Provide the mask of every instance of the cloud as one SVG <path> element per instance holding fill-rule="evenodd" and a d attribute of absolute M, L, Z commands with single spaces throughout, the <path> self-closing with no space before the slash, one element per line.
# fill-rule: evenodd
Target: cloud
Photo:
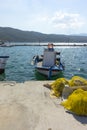
<path fill-rule="evenodd" d="M 36 21 L 38 27 L 38 24 L 43 26 L 45 29 L 46 30 L 49 32 L 55 32 L 53 33 L 58 32 L 60 33 L 61 32 L 69 33 L 67 32 L 71 32 L 75 31 L 73 32 L 79 32 L 82 28 L 83 30 L 83 28 L 85 24 L 85 19 L 78 13 L 73 13 L 59 11 L 57 12 L 53 13 L 55 14 L 43 14 L 42 16 L 42 13 L 38 15 L 36 15 L 34 22 L 35 23 Z"/>
<path fill-rule="evenodd" d="M 56 12 L 53 17 L 52 17 L 50 21 L 51 21 L 51 24 L 55 27 L 59 27 L 57 28 L 61 27 L 60 28 L 68 29 L 69 28 L 74 29 L 82 27 L 85 23 L 84 19 L 82 18 L 81 18 L 80 14 L 74 13 L 70 13 L 64 12 L 58 11 L 60 12 Z"/>
<path fill-rule="evenodd" d="M 56 9 L 56 5 L 57 6 L 61 4 L 55 4 L 55 5 L 55 9 L 54 6 L 50 6 L 51 4 L 56 3 L 53 1 L 51 1 L 49 5 L 46 0 L 42 2 L 41 0 L 0 0 L 1 4 L 0 5 L 0 19 L 1 17 L 0 25 L 3 26 L 9 26 L 19 28 L 25 30 L 33 30 L 46 33 L 66 33 L 70 31 L 76 33 L 78 30 L 78 32 L 86 30 L 86 25 L 85 27 L 86 22 L 86 18 L 84 13 L 85 20 L 79 13 L 74 13 L 59 11 L 55 12 L 58 7 Z M 63 9 L 63 7 L 60 8 Z M 57 0 L 55 0 L 56 1 L 57 3 Z M 81 13 L 82 15 L 82 10 Z"/>

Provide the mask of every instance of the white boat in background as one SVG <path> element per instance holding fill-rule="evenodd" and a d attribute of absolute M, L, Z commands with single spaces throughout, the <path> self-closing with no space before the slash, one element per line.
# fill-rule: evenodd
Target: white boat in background
<path fill-rule="evenodd" d="M 0 56 L 0 74 L 4 73 L 5 72 L 5 68 L 7 60 L 9 57 L 10 56 Z"/>
<path fill-rule="evenodd" d="M 48 44 L 48 49 L 44 49 L 44 54 L 40 56 L 34 56 L 33 59 L 33 64 L 35 65 L 35 69 L 38 70 L 36 71 L 42 74 L 47 76 L 49 80 L 51 77 L 52 76 L 58 75 L 59 71 L 63 71 L 64 70 L 64 66 L 61 62 L 60 56 L 60 52 L 56 52 L 53 48 L 53 45 L 52 44 Z"/>

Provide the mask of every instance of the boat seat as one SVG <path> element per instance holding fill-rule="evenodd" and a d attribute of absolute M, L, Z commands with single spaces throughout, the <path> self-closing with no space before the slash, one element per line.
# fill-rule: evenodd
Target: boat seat
<path fill-rule="evenodd" d="M 54 66 L 55 64 L 56 56 L 56 52 L 54 51 L 44 50 L 43 62 L 42 65 L 48 67 Z"/>

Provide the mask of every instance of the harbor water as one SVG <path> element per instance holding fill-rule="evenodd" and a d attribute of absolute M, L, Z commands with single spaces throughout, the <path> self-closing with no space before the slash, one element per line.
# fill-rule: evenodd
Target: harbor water
<path fill-rule="evenodd" d="M 0 47 L 0 56 L 8 55 L 9 57 L 9 58 L 6 65 L 5 72 L 4 74 L 0 75 L 0 81 L 4 80 L 5 81 L 10 81 L 23 82 L 31 80 L 47 80 L 47 77 L 41 75 L 36 72 L 34 66 L 31 65 L 31 62 L 34 55 L 39 55 L 43 54 L 43 51 L 46 46 L 15 46 L 11 47 L 7 46 L 9 47 Z M 65 66 L 65 70 L 61 73 L 59 73 L 55 78 L 54 76 L 55 80 L 57 78 L 63 77 L 69 79 L 73 76 L 77 75 L 87 79 L 87 46 L 55 46 L 55 50 L 61 52 L 61 61 L 63 62 Z"/>

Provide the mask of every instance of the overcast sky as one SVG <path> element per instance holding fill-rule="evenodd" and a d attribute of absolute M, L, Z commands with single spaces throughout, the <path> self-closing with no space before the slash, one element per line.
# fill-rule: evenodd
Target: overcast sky
<path fill-rule="evenodd" d="M 35 31 L 50 34 L 74 34 L 83 33 L 87 33 L 87 0 L 0 0 L 0 27 L 10 27 L 19 29 L 27 31 Z"/>

